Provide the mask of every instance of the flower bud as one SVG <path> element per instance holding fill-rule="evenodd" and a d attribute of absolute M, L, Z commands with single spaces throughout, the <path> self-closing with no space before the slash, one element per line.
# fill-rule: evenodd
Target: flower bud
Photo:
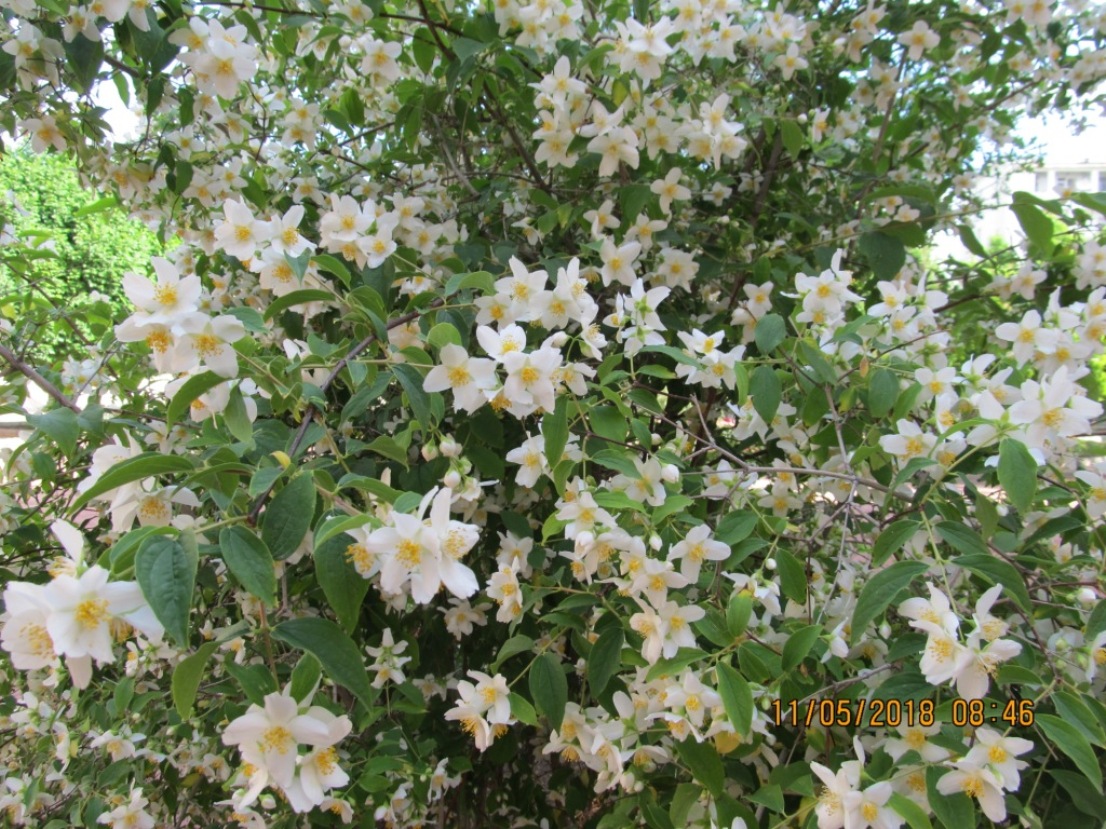
<path fill-rule="evenodd" d="M 421 455 L 424 460 L 428 462 L 437 458 L 439 453 L 437 445 L 431 442 L 424 445 L 421 450 Z"/>
<path fill-rule="evenodd" d="M 777 561 L 773 558 L 767 558 L 764 563 L 765 569 L 772 571 L 776 570 L 777 566 Z"/>
<path fill-rule="evenodd" d="M 462 481 L 462 476 L 457 470 L 451 469 L 443 478 L 443 482 L 444 486 L 452 490 L 458 487 Z"/>
<path fill-rule="evenodd" d="M 662 540 L 657 534 L 652 534 L 648 541 L 649 546 L 654 552 L 658 551 L 662 548 L 663 544 Z"/>
<path fill-rule="evenodd" d="M 449 458 L 457 457 L 461 451 L 461 447 L 452 436 L 444 436 L 440 442 L 439 446 L 439 450 L 442 456 Z"/>
<path fill-rule="evenodd" d="M 1096 592 L 1090 587 L 1083 587 L 1077 592 L 1076 597 L 1079 602 L 1084 605 L 1089 605 L 1095 603 L 1097 599 Z"/>
<path fill-rule="evenodd" d="M 663 466 L 661 472 L 661 476 L 662 480 L 668 483 L 674 483 L 678 482 L 680 475 L 679 468 L 674 464 L 669 463 Z"/>

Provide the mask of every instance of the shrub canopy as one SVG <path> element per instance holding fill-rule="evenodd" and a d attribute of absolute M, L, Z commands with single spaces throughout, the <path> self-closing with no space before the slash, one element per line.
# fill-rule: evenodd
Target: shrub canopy
<path fill-rule="evenodd" d="M 34 153 L 73 153 L 87 182 L 107 195 L 74 214 L 73 234 L 120 208 L 176 247 L 121 277 L 127 308 L 79 305 L 71 269 L 47 293 L 32 274 L 66 261 L 16 225 L 6 226 L 0 256 L 16 281 L 3 301 L 4 406 L 30 427 L 2 466 L 4 760 L 8 768 L 0 803 L 17 826 L 331 826 L 844 827 L 1095 826 L 1106 810 L 1102 787 L 1106 470 L 1097 451 L 1103 408 L 1085 384 L 1106 332 L 1105 195 L 1015 193 L 1008 202 L 1025 236 L 1008 250 L 986 250 L 972 233 L 976 176 L 1020 156 L 1014 126 L 1023 114 L 1101 107 L 1106 13 L 1086 2 L 603 2 L 244 2 L 0 0 L 0 124 Z M 39 321 L 80 307 L 79 332 L 55 360 L 42 353 Z M 113 88 L 140 116 L 134 136 L 108 133 L 103 91 Z M 937 262 L 926 248 L 939 232 L 957 233 L 968 253 Z M 24 405 L 36 385 L 50 403 L 37 414 Z"/>

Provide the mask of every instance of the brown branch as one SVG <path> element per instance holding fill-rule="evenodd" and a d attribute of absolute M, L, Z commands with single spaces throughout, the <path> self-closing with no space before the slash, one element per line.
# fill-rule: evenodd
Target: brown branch
<path fill-rule="evenodd" d="M 494 92 L 485 85 L 485 90 L 489 99 L 491 113 L 504 128 L 531 175 L 535 184 L 549 195 L 554 195 L 551 186 L 546 183 L 534 158 L 522 141 L 514 126 L 505 115 Z"/>
<path fill-rule="evenodd" d="M 4 345 L 0 344 L 0 355 L 14 368 L 19 371 L 61 405 L 79 414 L 81 410 L 75 403 L 68 398 L 53 384 Z"/>

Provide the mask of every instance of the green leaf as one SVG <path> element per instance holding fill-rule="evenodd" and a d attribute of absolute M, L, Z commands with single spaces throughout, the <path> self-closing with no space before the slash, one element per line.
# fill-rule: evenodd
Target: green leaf
<path fill-rule="evenodd" d="M 771 424 L 778 409 L 781 399 L 781 386 L 779 378 L 771 367 L 762 364 L 756 368 L 750 379 L 750 392 L 755 410 L 767 424 Z"/>
<path fill-rule="evenodd" d="M 1084 636 L 1087 641 L 1091 641 L 1100 633 L 1106 629 L 1106 600 L 1099 600 L 1089 615 L 1088 620 L 1085 626 Z"/>
<path fill-rule="evenodd" d="M 219 645 L 213 641 L 204 644 L 194 653 L 180 661 L 173 670 L 171 682 L 171 694 L 176 710 L 183 721 L 189 718 L 207 662 Z"/>
<path fill-rule="evenodd" d="M 223 528 L 219 535 L 219 544 L 223 559 L 231 573 L 248 592 L 270 607 L 276 605 L 276 580 L 272 555 L 265 543 L 249 530 L 241 526 Z"/>
<path fill-rule="evenodd" d="M 782 667 L 784 671 L 788 671 L 800 665 L 812 649 L 822 631 L 822 626 L 818 624 L 813 624 L 800 629 L 789 636 L 782 649 Z"/>
<path fill-rule="evenodd" d="M 763 785 L 749 796 L 749 800 L 756 804 L 764 806 L 773 812 L 782 814 L 786 808 L 781 786 L 773 783 L 767 785 Z"/>
<path fill-rule="evenodd" d="M 976 531 L 966 525 L 952 521 L 943 521 L 936 525 L 937 534 L 951 546 L 959 552 L 965 554 L 977 554 L 989 556 L 988 549 Z"/>
<path fill-rule="evenodd" d="M 789 155 L 793 158 L 797 158 L 802 149 L 805 142 L 805 137 L 802 129 L 794 120 L 786 119 L 779 122 L 780 133 L 783 145 Z"/>
<path fill-rule="evenodd" d="M 624 227 L 633 223 L 645 207 L 655 198 L 649 186 L 638 184 L 633 184 L 618 188 L 618 195 Z"/>
<path fill-rule="evenodd" d="M 115 195 L 109 195 L 96 200 L 76 210 L 73 215 L 76 218 L 81 218 L 114 208 L 120 207 L 120 203 L 118 199 Z"/>
<path fill-rule="evenodd" d="M 682 762 L 686 765 L 695 779 L 714 796 L 719 796 L 723 790 L 725 779 L 725 775 L 722 761 L 711 743 L 706 741 L 701 743 L 690 737 L 676 744 L 676 749 Z"/>
<path fill-rule="evenodd" d="M 104 58 L 104 50 L 103 43 L 99 40 L 92 40 L 81 35 L 64 44 L 64 52 L 78 89 L 82 92 L 90 92 Z"/>
<path fill-rule="evenodd" d="M 624 442 L 627 436 L 629 427 L 629 418 L 624 416 L 613 406 L 597 406 L 588 410 L 587 415 L 591 430 L 600 436 L 609 440 Z"/>
<path fill-rule="evenodd" d="M 311 258 L 320 270 L 327 272 L 335 276 L 348 288 L 352 285 L 352 276 L 346 265 L 340 260 L 333 256 L 326 254 L 315 254 Z M 382 315 L 384 311 L 383 304 L 380 308 Z M 334 299 L 332 294 L 330 300 Z"/>
<path fill-rule="evenodd" d="M 797 603 L 804 604 L 807 598 L 807 576 L 805 566 L 792 554 L 788 550 L 778 549 L 775 554 L 775 558 L 780 576 L 780 583 L 783 594 Z"/>
<path fill-rule="evenodd" d="M 391 437 L 383 435 L 377 437 L 367 445 L 367 449 L 399 463 L 406 469 L 408 466 L 408 455 L 407 450 L 402 447 Z"/>
<path fill-rule="evenodd" d="M 718 692 L 722 700 L 727 716 L 739 735 L 748 736 L 751 729 L 754 710 L 754 703 L 751 689 L 746 681 L 736 669 L 720 661 L 716 666 Z"/>
<path fill-rule="evenodd" d="M 860 238 L 858 245 L 860 252 L 864 255 L 876 277 L 882 280 L 892 280 L 905 264 L 906 252 L 903 242 L 897 238 L 878 231 L 863 234 Z"/>
<path fill-rule="evenodd" d="M 300 545 L 309 529 L 314 512 L 316 497 L 313 472 L 304 472 L 297 475 L 277 493 L 267 507 L 262 518 L 262 539 L 271 551 L 274 560 L 280 561 L 291 555 Z"/>
<path fill-rule="evenodd" d="M 391 368 L 392 372 L 399 382 L 407 396 L 416 420 L 424 432 L 429 432 L 434 423 L 431 413 L 430 400 L 429 395 L 423 390 L 423 378 L 414 367 L 406 364 L 394 364 Z"/>
<path fill-rule="evenodd" d="M 224 420 L 231 435 L 241 442 L 248 443 L 253 440 L 253 425 L 249 418 L 241 390 L 237 385 L 231 392 L 227 406 L 223 413 Z"/>
<path fill-rule="evenodd" d="M 490 44 L 474 40 L 464 37 L 458 37 L 453 40 L 451 45 L 453 50 L 457 57 L 458 61 L 462 62 L 478 54 L 488 48 Z"/>
<path fill-rule="evenodd" d="M 873 371 L 869 379 L 868 398 L 868 408 L 874 418 L 883 418 L 892 410 L 899 394 L 899 381 L 896 375 L 889 370 L 880 368 Z"/>
<path fill-rule="evenodd" d="M 960 793 L 949 795 L 941 794 L 937 788 L 937 782 L 950 770 L 937 766 L 930 766 L 926 771 L 928 801 L 936 816 L 946 829 L 963 829 L 977 825 L 974 808 L 971 800 L 967 795 Z"/>
<path fill-rule="evenodd" d="M 838 378 L 835 370 L 818 347 L 809 340 L 800 340 L 797 344 L 797 350 L 802 360 L 813 372 L 816 379 L 823 384 L 830 385 L 836 384 Z"/>
<path fill-rule="evenodd" d="M 369 587 L 369 581 L 360 575 L 347 556 L 347 551 L 354 540 L 349 535 L 339 534 L 317 546 L 314 552 L 315 574 L 329 605 L 334 611 L 342 627 L 348 632 L 352 632 L 360 615 L 362 604 Z"/>
<path fill-rule="evenodd" d="M 1000 445 L 998 471 L 999 482 L 1018 511 L 1024 515 L 1032 506 L 1037 487 L 1037 472 L 1038 464 L 1023 443 L 1011 438 L 1005 438 Z"/>
<path fill-rule="evenodd" d="M 1005 592 L 1024 612 L 1032 613 L 1031 599 L 1023 579 L 1015 567 L 1007 562 L 988 553 L 977 553 L 958 557 L 951 562 L 978 575 L 990 582 L 1002 584 Z"/>
<path fill-rule="evenodd" d="M 1099 790 L 1095 789 L 1083 776 L 1071 771 L 1059 769 L 1049 769 L 1048 773 L 1062 785 L 1072 799 L 1072 803 L 1081 811 L 1093 817 L 1100 817 L 1106 814 L 1106 799 Z"/>
<path fill-rule="evenodd" d="M 856 644 L 867 629 L 869 623 L 880 615 L 894 600 L 900 591 L 907 587 L 914 578 L 928 570 L 929 565 L 918 561 L 900 561 L 876 573 L 866 582 L 858 598 L 851 625 L 850 644 Z"/>
<path fill-rule="evenodd" d="M 641 479 L 641 474 L 628 453 L 624 451 L 611 449 L 604 449 L 589 458 L 591 462 L 623 474 L 632 479 Z"/>
<path fill-rule="evenodd" d="M 76 451 L 76 443 L 80 433 L 80 426 L 76 412 L 63 407 L 54 409 L 38 415 L 29 414 L 25 417 L 28 423 L 51 438 L 61 451 L 66 455 L 72 457 Z"/>
<path fill-rule="evenodd" d="M 337 683 L 348 689 L 368 707 L 372 703 L 373 691 L 359 649 L 336 623 L 322 618 L 310 617 L 284 621 L 273 628 L 271 634 L 273 638 L 312 655 L 319 661 L 326 674 Z"/>
<path fill-rule="evenodd" d="M 330 516 L 319 522 L 314 531 L 314 544 L 316 548 L 342 533 L 347 533 L 351 530 L 359 528 L 376 520 L 372 514 L 366 513 L 359 513 L 350 515 L 344 514 Z"/>
<path fill-rule="evenodd" d="M 621 663 L 621 653 L 624 641 L 624 634 L 621 626 L 612 626 L 603 632 L 592 646 L 587 662 L 587 676 L 594 696 L 598 696 L 605 689 L 611 678 L 617 673 Z"/>
<path fill-rule="evenodd" d="M 194 465 L 191 459 L 180 455 L 166 455 L 150 452 L 117 463 L 97 479 L 95 483 L 81 494 L 74 502 L 70 510 L 70 514 L 75 514 L 87 503 L 98 496 L 132 482 L 163 474 L 194 471 Z"/>
<path fill-rule="evenodd" d="M 752 511 L 731 511 L 719 523 L 714 532 L 715 539 L 730 546 L 735 545 L 747 538 L 756 527 L 758 520 L 757 514 Z"/>
<path fill-rule="evenodd" d="M 1089 741 L 1076 726 L 1056 716 L 1048 714 L 1041 714 L 1036 717 L 1036 724 L 1055 745 L 1074 762 L 1076 766 L 1095 787 L 1097 791 L 1101 791 L 1103 786 L 1103 776 L 1099 761 Z"/>
<path fill-rule="evenodd" d="M 306 652 L 297 663 L 292 673 L 289 687 L 292 697 L 301 703 L 310 698 L 316 688 L 321 676 L 321 663 L 312 655 Z"/>
<path fill-rule="evenodd" d="M 753 600 L 751 595 L 742 593 L 735 590 L 731 596 L 726 609 L 726 622 L 728 631 L 735 639 L 743 634 L 751 616 Z"/>
<path fill-rule="evenodd" d="M 568 401 L 564 395 L 557 398 L 554 410 L 543 415 L 541 425 L 542 433 L 544 437 L 545 455 L 551 468 L 555 468 L 562 458 L 568 437 L 567 410 Z"/>
<path fill-rule="evenodd" d="M 696 648 L 679 647 L 674 657 L 659 660 L 651 666 L 646 676 L 646 682 L 650 682 L 656 679 L 676 675 L 689 665 L 707 658 L 708 654 L 703 650 Z"/>
<path fill-rule="evenodd" d="M 1013 203 L 1011 208 L 1035 252 L 1040 255 L 1046 257 L 1051 256 L 1052 249 L 1053 221 L 1036 206 L 1026 203 Z"/>
<path fill-rule="evenodd" d="M 252 703 L 259 705 L 264 705 L 264 696 L 277 690 L 276 684 L 270 671 L 264 665 L 256 664 L 240 666 L 236 664 L 231 660 L 227 660 L 224 664 L 224 668 L 236 681 L 245 693 L 247 699 Z"/>
<path fill-rule="evenodd" d="M 969 252 L 979 257 L 987 257 L 988 253 L 969 225 L 958 225 L 957 228 L 961 242 Z"/>
<path fill-rule="evenodd" d="M 899 551 L 914 535 L 920 526 L 918 522 L 910 519 L 901 519 L 896 521 L 883 530 L 873 545 L 872 554 L 872 565 L 877 567 L 882 565 L 889 557 Z"/>
<path fill-rule="evenodd" d="M 547 652 L 536 658 L 530 667 L 528 679 L 530 692 L 538 711 L 548 717 L 552 729 L 560 729 L 564 716 L 568 693 L 567 680 L 557 657 Z"/>
<path fill-rule="evenodd" d="M 462 346 L 461 336 L 457 329 L 453 324 L 446 322 L 441 322 L 433 326 L 427 334 L 427 342 L 435 349 L 439 351 L 447 345 Z"/>
<path fill-rule="evenodd" d="M 151 536 L 144 541 L 135 557 L 135 573 L 142 592 L 154 613 L 167 632 L 180 647 L 188 647 L 188 623 L 198 564 L 196 556 L 190 554 L 178 540 L 163 536 Z"/>
<path fill-rule="evenodd" d="M 517 634 L 509 639 L 502 645 L 496 658 L 490 667 L 494 671 L 498 671 L 499 667 L 509 658 L 520 653 L 532 651 L 534 644 L 534 640 L 530 637 L 523 634 Z"/>
<path fill-rule="evenodd" d="M 932 829 L 932 825 L 926 812 L 914 801 L 898 793 L 892 793 L 888 802 L 892 809 L 902 817 L 911 829 Z"/>
<path fill-rule="evenodd" d="M 264 320 L 270 320 L 286 310 L 301 305 L 317 302 L 332 302 L 336 299 L 332 292 L 319 289 L 304 289 L 291 292 L 275 299 L 265 308 Z"/>
<path fill-rule="evenodd" d="M 185 414 L 190 411 L 192 403 L 203 394 L 219 384 L 226 382 L 226 379 L 209 370 L 200 374 L 190 377 L 176 392 L 166 411 L 166 426 L 170 427 L 181 421 Z"/>
<path fill-rule="evenodd" d="M 756 343 L 762 355 L 767 355 L 777 347 L 787 337 L 786 322 L 779 314 L 770 313 L 757 320 L 754 334 Z"/>
<path fill-rule="evenodd" d="M 1091 711 L 1080 697 L 1073 693 L 1061 690 L 1056 692 L 1051 696 L 1058 715 L 1066 722 L 1077 724 L 1090 742 L 1097 745 L 1101 748 L 1106 748 L 1106 736 L 1102 726 Z"/>
<path fill-rule="evenodd" d="M 515 718 L 526 725 L 535 726 L 538 724 L 538 719 L 537 714 L 532 704 L 519 694 L 515 693 L 510 693 L 509 698 L 511 713 Z"/>

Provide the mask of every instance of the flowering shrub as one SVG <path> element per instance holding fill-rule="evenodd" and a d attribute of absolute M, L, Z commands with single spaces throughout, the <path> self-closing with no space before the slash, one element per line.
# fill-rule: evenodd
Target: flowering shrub
<path fill-rule="evenodd" d="M 88 314 L 91 337 L 54 366 L 31 364 L 35 326 L 12 325 L 16 307 L 55 313 L 28 283 L 3 300 L 4 408 L 29 426 L 2 466 L 2 795 L 7 821 L 27 826 L 334 826 L 843 827 L 1096 826 L 1106 808 L 1103 792 L 1106 470 L 1093 437 L 1104 415 L 1089 374 L 1106 332 L 1105 196 L 1013 194 L 1024 243 L 990 254 L 972 233 L 974 173 L 1019 154 L 1011 128 L 1023 112 L 1101 106 L 1106 14 L 1079 0 L 750 4 L 718 2 L 244 2 L 1 0 L 0 125 L 39 152 L 73 152 L 87 182 L 110 194 L 88 210 L 122 208 L 177 245 L 123 282 L 129 315 Z M 109 136 L 99 93 L 110 84 L 142 117 L 134 138 Z M 50 251 L 8 230 L 0 254 L 17 277 Z M 939 261 L 924 249 L 940 231 L 957 231 L 967 253 Z M 28 405 L 34 387 L 50 401 L 41 413 Z"/>

